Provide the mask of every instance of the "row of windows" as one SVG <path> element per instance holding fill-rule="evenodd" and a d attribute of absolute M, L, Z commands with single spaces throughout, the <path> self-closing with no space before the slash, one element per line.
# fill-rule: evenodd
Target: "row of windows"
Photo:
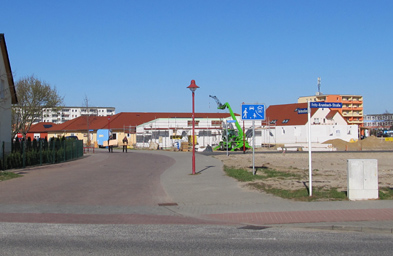
<path fill-rule="evenodd" d="M 277 119 L 270 121 L 270 124 L 277 124 L 278 119 L 277 121 Z M 288 123 L 290 119 L 284 119 L 282 122 L 282 124 L 284 124 Z"/>
<path fill-rule="evenodd" d="M 380 115 L 374 116 L 375 115 L 371 116 L 365 116 L 365 119 L 368 120 L 393 120 L 393 115 Z"/>
<path fill-rule="evenodd" d="M 391 126 L 393 125 L 393 121 L 385 121 L 383 122 L 368 122 L 363 125 L 367 126 Z"/>

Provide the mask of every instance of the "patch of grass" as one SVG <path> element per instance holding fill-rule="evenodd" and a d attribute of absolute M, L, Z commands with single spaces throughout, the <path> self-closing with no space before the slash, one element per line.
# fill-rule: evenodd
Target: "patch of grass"
<path fill-rule="evenodd" d="M 323 189 L 314 188 L 313 192 L 313 196 L 314 196 L 317 198 L 328 198 L 331 200 L 347 200 L 347 196 L 346 192 L 336 190 L 338 189 L 336 188 L 330 188 L 330 190 L 321 190 Z"/>
<path fill-rule="evenodd" d="M 300 175 L 294 174 L 287 172 L 278 171 L 274 169 L 266 168 L 267 169 L 262 169 L 262 172 L 266 175 L 264 175 L 261 177 L 268 178 L 287 178 L 291 177 L 300 178 Z"/>
<path fill-rule="evenodd" d="M 287 190 L 283 189 L 273 188 L 262 183 L 250 183 L 249 185 L 259 190 L 265 191 L 267 193 L 287 199 L 295 199 L 300 200 L 298 199 L 304 198 L 308 196 L 308 192 L 307 189 L 291 190 Z"/>
<path fill-rule="evenodd" d="M 243 182 L 253 181 L 257 179 L 261 179 L 264 178 L 258 175 L 254 175 L 244 169 L 237 169 L 232 167 L 224 166 L 224 170 L 227 174 L 227 175 L 236 179 Z"/>
<path fill-rule="evenodd" d="M 288 172 L 278 171 L 274 169 L 266 168 L 256 168 L 256 175 L 254 175 L 250 172 L 244 169 L 239 169 L 232 167 L 224 166 L 224 170 L 227 174 L 227 175 L 236 179 L 240 181 L 245 182 L 270 178 L 290 178 L 294 177 L 300 179 L 300 175 L 294 174 Z"/>
<path fill-rule="evenodd" d="M 265 191 L 267 193 L 272 194 L 279 197 L 287 199 L 291 199 L 299 201 L 313 201 L 328 200 L 332 201 L 341 200 L 347 200 L 346 193 L 338 191 L 335 187 L 330 190 L 324 190 L 317 188 L 313 188 L 313 195 L 310 197 L 307 188 L 295 190 L 288 190 L 269 187 L 262 183 L 251 183 L 249 185 L 259 190 Z"/>
<path fill-rule="evenodd" d="M 347 196 L 345 192 L 341 192 L 336 189 L 338 188 L 332 188 L 328 190 L 321 188 L 313 188 L 313 194 L 310 198 L 308 189 L 305 187 L 301 189 L 295 190 L 290 190 L 274 188 L 265 184 L 261 182 L 254 182 L 249 184 L 252 188 L 253 187 L 258 190 L 264 191 L 270 194 L 287 199 L 291 199 L 301 201 L 332 200 L 347 200 Z M 228 176 L 232 177 L 242 182 L 247 182 L 259 180 L 263 180 L 269 178 L 275 178 L 279 179 L 290 178 L 296 178 L 301 179 L 301 175 L 289 173 L 289 172 L 278 171 L 274 169 L 264 168 L 258 168 L 258 172 L 265 175 L 257 174 L 256 176 L 244 169 L 239 169 L 232 167 L 224 166 L 224 170 Z"/>
<path fill-rule="evenodd" d="M 379 198 L 382 200 L 392 200 L 393 198 L 393 188 L 385 187 L 383 187 L 379 189 Z"/>
<path fill-rule="evenodd" d="M 0 181 L 3 181 L 15 178 L 21 177 L 22 175 L 11 172 L 4 171 L 0 171 Z"/>

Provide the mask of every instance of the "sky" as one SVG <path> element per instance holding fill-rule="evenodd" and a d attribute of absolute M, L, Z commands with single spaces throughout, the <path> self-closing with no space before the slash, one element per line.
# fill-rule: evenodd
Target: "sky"
<path fill-rule="evenodd" d="M 271 105 L 297 103 L 298 97 L 314 95 L 318 91 L 317 78 L 321 77 L 321 93 L 326 94 L 346 94 L 363 95 L 365 114 L 393 113 L 393 78 L 393 1 L 389 0 L 214 0 L 70 0 L 66 1 L 40 0 L 15 0 L 1 2 L 0 33 L 4 33 L 15 83 L 20 79 L 32 75 L 56 88 L 66 106 L 84 106 L 86 98 L 90 107 L 115 107 L 117 112 L 192 112 L 192 94 L 187 87 L 193 79 L 199 87 L 195 93 L 195 112 L 221 113 L 211 95 L 217 96 L 222 103 L 228 102 L 235 113 L 241 113 L 241 103 Z"/>

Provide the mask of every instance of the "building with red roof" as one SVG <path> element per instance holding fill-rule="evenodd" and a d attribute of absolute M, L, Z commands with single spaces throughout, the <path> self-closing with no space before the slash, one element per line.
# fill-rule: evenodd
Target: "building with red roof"
<path fill-rule="evenodd" d="M 277 144 L 300 143 L 308 143 L 308 124 L 307 103 L 292 103 L 294 104 L 273 105 L 268 107 L 266 111 L 266 120 L 263 121 L 260 128 L 258 128 L 258 144 Z M 358 140 L 358 125 L 349 125 L 340 112 L 335 109 L 323 108 L 311 108 L 310 116 L 311 128 L 311 141 L 314 143 L 322 143 L 329 140 L 336 139 L 341 139 L 345 141 Z"/>
<path fill-rule="evenodd" d="M 48 122 L 40 122 L 42 123 L 33 124 L 26 135 L 26 139 L 30 138 L 31 140 L 36 139 L 44 139 L 48 137 L 48 129 L 52 128 L 55 124 L 56 123 Z M 22 138 L 22 134 L 18 134 L 18 137 Z"/>
<path fill-rule="evenodd" d="M 61 124 L 54 125 L 47 130 L 49 139 L 50 137 L 76 136 L 87 144 L 89 136 L 91 144 L 96 146 L 101 145 L 99 142 L 100 138 L 100 134 L 110 133 L 120 144 L 125 135 L 128 138 L 129 144 L 142 147 L 153 141 L 161 145 L 161 147 L 172 147 L 175 140 L 185 140 L 190 139 L 190 133 L 192 126 L 192 113 L 154 112 L 122 112 L 115 115 L 106 117 L 100 116 L 82 116 Z M 195 127 L 198 136 L 197 140 L 200 146 L 205 146 L 209 143 L 218 143 L 221 137 L 222 124 L 223 120 L 231 119 L 230 113 L 195 113 Z M 201 130 L 205 131 L 199 134 Z M 148 142 L 147 138 L 150 138 Z"/>
<path fill-rule="evenodd" d="M 48 137 L 76 136 L 86 144 L 90 141 L 95 146 L 103 145 L 108 139 L 111 134 L 120 146 L 123 137 L 127 137 L 129 144 L 135 147 L 149 147 L 152 142 L 160 148 L 173 147 L 183 142 L 192 140 L 192 113 L 154 112 L 123 112 L 115 115 L 106 117 L 100 116 L 82 116 L 61 124 L 57 124 L 47 129 Z M 292 104 L 274 105 L 268 107 L 266 111 L 266 120 L 259 122 L 255 122 L 255 146 L 259 147 L 266 144 L 304 143 L 308 142 L 308 126 L 307 103 L 296 103 Z M 357 126 L 348 124 L 339 111 L 327 108 L 312 108 L 311 112 L 312 142 L 321 143 L 331 139 L 340 139 L 347 141 L 358 139 Z M 218 144 L 222 138 L 223 122 L 232 119 L 229 113 L 195 113 L 195 131 L 197 147 L 203 148 L 209 145 L 213 146 Z M 252 136 L 252 121 L 248 120 L 244 122 L 240 121 L 240 116 L 236 114 L 239 123 L 243 125 L 247 135 L 247 140 L 251 144 Z"/>

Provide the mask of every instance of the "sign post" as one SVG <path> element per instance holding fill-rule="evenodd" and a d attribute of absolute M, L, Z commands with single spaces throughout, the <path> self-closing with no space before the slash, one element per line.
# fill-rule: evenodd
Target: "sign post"
<path fill-rule="evenodd" d="M 308 147 L 309 165 L 309 196 L 312 196 L 312 163 L 311 138 L 311 114 L 310 103 L 311 102 L 307 101 L 308 107 L 307 105 L 308 123 Z"/>
<path fill-rule="evenodd" d="M 313 102 L 307 101 L 307 105 L 308 123 L 308 144 L 309 166 L 309 196 L 312 196 L 312 160 L 311 135 L 311 108 L 342 108 L 342 103 L 334 102 Z M 298 114 L 304 114 L 304 109 L 298 109 Z"/>
<path fill-rule="evenodd" d="M 252 120 L 253 132 L 253 159 L 252 157 L 253 164 L 252 162 L 253 168 L 253 175 L 257 174 L 256 173 L 255 168 L 255 120 L 265 120 L 265 105 L 261 104 L 242 104 L 242 120 Z"/>
<path fill-rule="evenodd" d="M 228 129 L 228 125 L 231 123 L 236 123 L 236 121 L 234 120 L 227 120 L 226 123 L 226 139 L 227 141 L 226 146 L 227 152 L 227 156 L 229 156 L 228 146 L 229 142 Z"/>

